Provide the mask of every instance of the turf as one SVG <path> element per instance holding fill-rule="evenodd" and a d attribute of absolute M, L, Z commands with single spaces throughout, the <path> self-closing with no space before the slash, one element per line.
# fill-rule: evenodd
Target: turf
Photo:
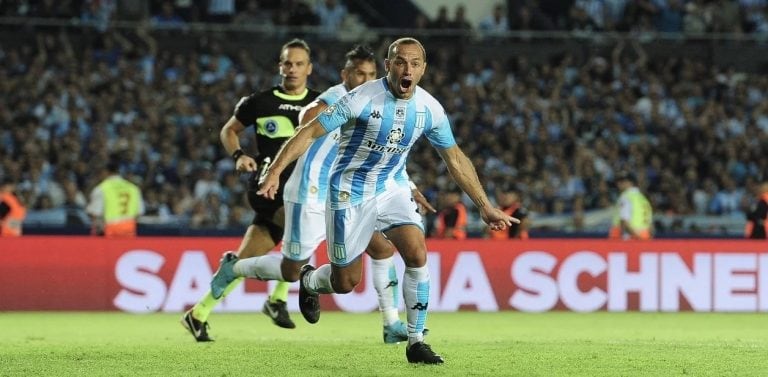
<path fill-rule="evenodd" d="M 136 315 L 120 313 L 0 313 L 0 376 L 355 376 L 669 376 L 680 375 L 703 376 L 764 376 L 768 371 L 768 319 L 764 314 L 642 313 L 473 313 L 430 313 L 428 342 L 446 358 L 446 364 L 439 366 L 410 365 L 405 361 L 404 345 L 383 345 L 379 314 L 349 314 L 325 312 L 317 325 L 306 324 L 298 313 L 293 315 L 299 328 L 292 330 L 278 329 L 262 314 L 214 314 L 210 319 L 216 342 L 197 344 L 178 322 L 179 315 L 162 314 Z"/>

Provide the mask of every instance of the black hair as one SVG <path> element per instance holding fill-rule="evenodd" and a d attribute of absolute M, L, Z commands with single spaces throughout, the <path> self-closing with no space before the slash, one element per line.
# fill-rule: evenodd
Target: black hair
<path fill-rule="evenodd" d="M 116 154 L 114 154 L 109 156 L 108 160 L 105 166 L 106 170 L 111 173 L 118 173 L 120 169 L 120 164 L 121 160 L 119 156 Z"/>
<path fill-rule="evenodd" d="M 348 62 L 354 60 L 358 60 L 375 61 L 375 54 L 373 50 L 369 46 L 365 45 L 355 45 L 351 50 L 347 52 L 345 56 Z"/>

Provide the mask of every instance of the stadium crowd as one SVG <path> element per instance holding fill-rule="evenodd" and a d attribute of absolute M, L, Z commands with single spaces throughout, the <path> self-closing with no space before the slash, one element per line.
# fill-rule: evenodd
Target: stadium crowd
<path fill-rule="evenodd" d="M 442 47 L 428 51 L 430 65 L 422 84 L 446 106 L 459 144 L 473 160 L 492 198 L 498 191 L 517 190 L 532 214 L 562 214 L 580 217 L 587 211 L 612 207 L 617 194 L 612 179 L 619 170 L 635 172 L 640 186 L 658 213 L 717 215 L 743 218 L 754 188 L 767 178 L 768 164 L 762 153 L 768 148 L 768 77 L 678 57 L 649 61 L 641 43 L 630 39 L 618 41 L 610 54 L 554 55 L 546 64 L 531 64 L 524 55 L 509 60 L 472 58 L 456 48 Z M 233 99 L 276 83 L 276 66 L 261 66 L 248 50 L 233 52 L 222 40 L 201 37 L 198 48 L 179 54 L 160 47 L 147 23 L 130 32 L 107 30 L 84 49 L 74 49 L 69 33 L 38 33 L 36 46 L 0 47 L 0 176 L 12 178 L 29 210 L 84 209 L 98 171 L 114 152 L 122 156 L 122 173 L 141 186 L 146 206 L 145 222 L 180 225 L 192 228 L 243 227 L 253 216 L 244 201 L 244 177 L 239 177 L 219 141 L 219 129 L 232 112 Z M 440 193 L 452 190 L 447 173 L 435 151 L 425 143 L 414 149 L 408 171 L 431 202 L 440 205 Z M 312 87 L 323 90 L 338 81 L 338 61 L 327 52 L 322 43 L 314 43 Z M 713 6 L 724 2 L 691 1 Z M 388 39 L 378 45 L 381 57 Z M 464 200 L 470 212 L 474 211 L 470 200 Z"/>
<path fill-rule="evenodd" d="M 478 32 L 491 34 L 517 30 L 571 30 L 594 31 L 645 31 L 699 33 L 768 33 L 768 1 L 764 0 L 500 0 L 477 26 Z M 321 26 L 324 32 L 332 32 L 340 27 L 350 13 L 346 6 L 348 2 L 341 0 L 174 0 L 152 1 L 117 0 L 39 0 L 31 1 L 13 0 L 0 2 L 0 16 L 75 19 L 92 23 L 103 29 L 107 28 L 111 19 L 128 20 L 150 19 L 156 27 L 178 27 L 188 23 L 254 23 L 265 29 L 276 25 L 305 26 Z M 442 5 L 431 20 L 423 14 L 415 14 L 414 27 L 436 29 L 474 29 L 466 18 L 466 6 L 460 3 L 452 9 Z"/>

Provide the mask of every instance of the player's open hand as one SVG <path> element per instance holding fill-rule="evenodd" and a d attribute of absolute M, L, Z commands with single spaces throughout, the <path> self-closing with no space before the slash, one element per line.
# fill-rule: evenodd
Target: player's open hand
<path fill-rule="evenodd" d="M 251 157 L 247 155 L 243 155 L 236 161 L 236 171 L 241 172 L 252 172 L 257 170 L 258 166 L 255 160 Z"/>
<path fill-rule="evenodd" d="M 491 207 L 484 207 L 480 209 L 481 218 L 484 222 L 489 225 L 490 229 L 495 230 L 503 230 L 510 226 L 514 223 L 519 225 L 520 220 L 516 218 L 509 215 L 497 208 Z"/>
<path fill-rule="evenodd" d="M 424 195 L 417 189 L 412 189 L 412 195 L 419 207 L 419 212 L 423 214 L 427 211 L 434 213 L 438 211 L 431 205 Z"/>
<path fill-rule="evenodd" d="M 257 192 L 257 195 L 260 195 L 270 199 L 274 200 L 280 185 L 279 179 L 280 175 L 270 170 L 260 181 L 261 183 Z"/>

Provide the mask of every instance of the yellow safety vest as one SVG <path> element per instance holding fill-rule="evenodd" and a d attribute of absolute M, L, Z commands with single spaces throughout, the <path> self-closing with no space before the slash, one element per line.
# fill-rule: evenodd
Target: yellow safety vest
<path fill-rule="evenodd" d="M 629 220 L 629 226 L 639 234 L 640 234 L 640 238 L 650 238 L 650 232 L 652 225 L 652 208 L 647 198 L 636 188 L 627 190 L 621 194 L 619 201 L 620 204 L 622 198 L 626 198 L 629 202 L 632 208 L 631 217 Z M 621 221 L 619 204 L 617 205 L 613 219 L 613 225 L 614 229 L 619 226 Z"/>
<path fill-rule="evenodd" d="M 139 188 L 131 182 L 120 177 L 113 177 L 105 180 L 97 186 L 103 191 L 104 209 L 104 219 L 105 225 L 104 230 L 105 236 L 132 236 L 136 234 L 136 218 L 139 214 L 141 196 Z"/>

